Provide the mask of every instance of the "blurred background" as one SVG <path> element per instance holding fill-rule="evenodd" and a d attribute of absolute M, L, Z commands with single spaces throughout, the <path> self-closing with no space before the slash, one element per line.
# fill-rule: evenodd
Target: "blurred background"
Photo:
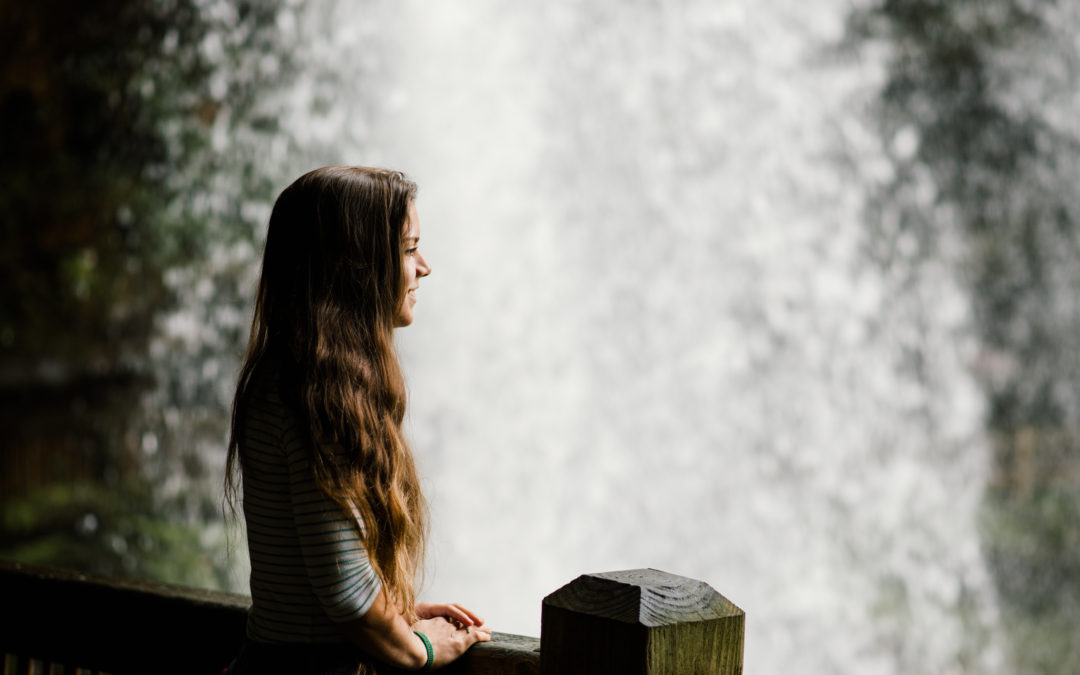
<path fill-rule="evenodd" d="M 543 3 L 248 0 L 0 0 L 0 504 L 0 558 L 246 593 L 247 556 L 242 528 L 223 513 L 221 488 L 230 403 L 246 336 L 267 217 L 275 195 L 304 170 L 336 162 L 400 167 L 417 180 L 425 253 L 435 271 L 422 285 L 416 323 L 398 336 L 411 395 L 407 427 L 431 503 L 433 528 L 424 596 L 473 606 L 498 631 L 538 635 L 541 598 L 582 573 L 652 567 L 705 581 L 747 611 L 746 669 L 755 673 L 1065 673 L 1080 669 L 1080 96 L 1080 5 L 1062 0 L 701 0 Z"/>

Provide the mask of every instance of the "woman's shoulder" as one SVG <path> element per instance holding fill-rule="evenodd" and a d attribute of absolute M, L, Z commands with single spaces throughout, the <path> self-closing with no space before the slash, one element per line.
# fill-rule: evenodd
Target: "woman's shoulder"
<path fill-rule="evenodd" d="M 285 400 L 289 397 L 283 395 L 283 386 L 282 381 L 283 367 L 279 359 L 271 356 L 266 356 L 255 365 L 248 382 L 244 395 L 248 404 L 270 404 L 280 406 L 286 406 Z"/>
<path fill-rule="evenodd" d="M 243 394 L 243 438 L 247 445 L 272 443 L 279 450 L 290 456 L 304 445 L 303 425 L 298 422 L 302 418 L 295 406 L 289 403 L 296 397 L 290 397 L 284 390 L 288 382 L 282 378 L 282 370 L 279 362 L 264 359 L 252 370 Z"/>
<path fill-rule="evenodd" d="M 294 426 L 298 416 L 295 406 L 289 402 L 294 400 L 295 396 L 290 397 L 284 390 L 280 363 L 263 359 L 253 370 L 242 394 L 243 400 L 244 417 L 251 423 L 260 423 L 264 427 L 268 425 L 277 428 L 279 432 L 286 428 Z"/>

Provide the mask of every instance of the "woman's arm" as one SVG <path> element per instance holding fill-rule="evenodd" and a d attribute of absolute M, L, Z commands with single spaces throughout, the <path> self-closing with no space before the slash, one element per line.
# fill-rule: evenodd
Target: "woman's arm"
<path fill-rule="evenodd" d="M 418 670 L 425 665 L 428 656 L 422 640 L 412 632 L 417 629 L 427 636 L 433 647 L 435 668 L 442 667 L 461 656 L 470 647 L 477 642 L 490 640 L 490 630 L 478 623 L 474 614 L 457 605 L 434 605 L 423 603 L 417 607 L 419 615 L 427 617 L 410 626 L 392 603 L 388 601 L 384 590 L 380 590 L 371 608 L 360 618 L 344 622 L 340 626 L 350 641 L 366 653 L 390 665 L 400 668 Z M 460 628 L 448 618 L 463 624 Z M 469 620 L 463 622 L 459 617 Z"/>

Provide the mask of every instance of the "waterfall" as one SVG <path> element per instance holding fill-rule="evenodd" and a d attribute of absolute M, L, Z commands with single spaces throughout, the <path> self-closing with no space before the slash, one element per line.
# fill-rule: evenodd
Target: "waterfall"
<path fill-rule="evenodd" d="M 229 416 L 272 200 L 296 176 L 319 165 L 353 163 L 401 168 L 418 181 L 422 247 L 435 272 L 421 283 L 415 323 L 396 338 L 409 386 L 408 432 L 431 504 L 433 526 L 424 597 L 468 604 L 500 631 L 538 634 L 541 597 L 583 573 L 649 567 L 704 580 L 746 610 L 748 672 L 964 673 L 1073 672 L 1080 661 L 1080 358 L 1080 195 L 1078 4 L 992 0 L 935 4 L 916 0 L 699 0 L 513 3 L 508 2 L 147 0 L 97 7 L 66 0 L 10 12 L 0 113 L 10 137 L 1 164 L 8 301 L 0 312 L 0 417 L 9 431 L 0 455 L 0 557 L 106 575 L 246 592 L 248 568 L 241 527 L 231 528 L 220 507 Z"/>
<path fill-rule="evenodd" d="M 670 3 L 394 3 L 307 5 L 295 27 L 314 67 L 295 87 L 296 100 L 318 99 L 316 110 L 288 118 L 295 137 L 311 139 L 313 164 L 344 162 L 400 167 L 419 182 L 423 248 L 435 271 L 421 286 L 416 323 L 398 336 L 411 394 L 408 428 L 432 505 L 433 533 L 426 596 L 473 606 L 497 631 L 539 634 L 540 598 L 581 573 L 651 566 L 706 581 L 747 611 L 747 672 L 993 672 L 1000 667 L 995 602 L 974 526 L 989 455 L 980 434 L 982 401 L 967 370 L 973 355 L 966 296 L 946 265 L 927 265 L 902 293 L 895 277 L 864 259 L 863 201 L 868 187 L 889 177 L 885 149 L 864 122 L 869 99 L 881 84 L 883 61 L 836 55 L 849 2 L 708 2 Z"/>

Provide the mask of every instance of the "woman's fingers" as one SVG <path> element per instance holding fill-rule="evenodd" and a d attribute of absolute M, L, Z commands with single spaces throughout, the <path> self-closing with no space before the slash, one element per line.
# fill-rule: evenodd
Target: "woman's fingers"
<path fill-rule="evenodd" d="M 456 603 L 450 605 L 459 612 L 467 617 L 475 625 L 482 625 L 484 622 L 478 615 L 464 607 Z"/>
<path fill-rule="evenodd" d="M 418 603 L 415 610 L 419 618 L 425 619 L 439 617 L 444 617 L 453 622 L 464 626 L 483 625 L 483 620 L 474 613 L 458 604 Z"/>
<path fill-rule="evenodd" d="M 458 629 L 462 634 L 476 638 L 480 641 L 486 641 L 490 639 L 492 632 L 490 629 L 484 626 L 463 626 Z"/>
<path fill-rule="evenodd" d="M 445 605 L 446 611 L 444 615 L 449 619 L 465 626 L 479 625 L 483 625 L 483 620 L 474 613 L 455 603 L 453 604 Z"/>
<path fill-rule="evenodd" d="M 481 626 L 479 627 L 475 627 L 468 631 L 475 637 L 474 642 L 486 642 L 491 640 L 492 634 L 491 630 Z"/>

